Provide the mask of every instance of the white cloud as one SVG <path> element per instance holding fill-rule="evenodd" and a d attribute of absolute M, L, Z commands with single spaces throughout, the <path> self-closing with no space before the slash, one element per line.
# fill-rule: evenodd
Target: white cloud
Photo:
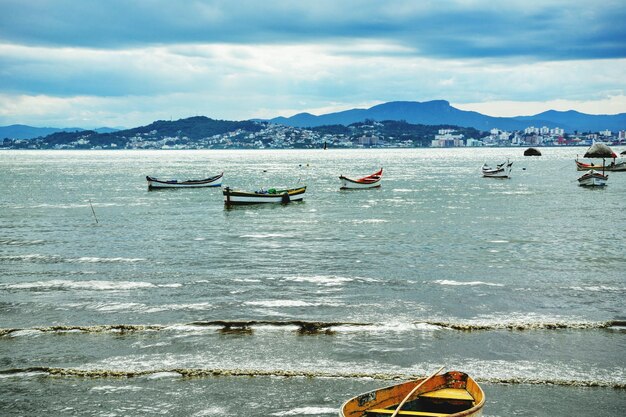
<path fill-rule="evenodd" d="M 93 127 L 108 126 L 135 126 L 159 119 L 180 118 L 197 115 L 234 120 L 288 116 L 305 111 L 316 114 L 372 105 L 393 100 L 422 101 L 445 99 L 465 109 L 472 109 L 496 116 L 503 115 L 507 108 L 516 115 L 524 115 L 546 103 L 540 111 L 565 103 L 578 111 L 610 114 L 626 112 L 626 105 L 618 98 L 626 95 L 626 80 L 622 75 L 626 59 L 583 61 L 528 62 L 520 58 L 499 59 L 437 59 L 414 56 L 406 47 L 392 43 L 344 40 L 340 43 L 294 45 L 290 44 L 255 45 L 207 44 L 185 44 L 118 50 L 103 50 L 87 48 L 53 48 L 0 45 L 0 60 L 10 63 L 3 66 L 0 84 L 0 124 L 24 123 L 37 125 Z"/>

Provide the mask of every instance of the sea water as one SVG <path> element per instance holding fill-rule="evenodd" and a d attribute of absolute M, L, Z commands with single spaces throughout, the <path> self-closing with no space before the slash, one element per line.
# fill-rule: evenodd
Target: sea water
<path fill-rule="evenodd" d="M 542 157 L 523 157 L 523 148 L 485 149 L 291 150 L 223 151 L 0 151 L 0 415 L 183 416 L 335 416 L 343 401 L 365 391 L 428 374 L 441 366 L 467 372 L 481 384 L 487 396 L 483 416 L 614 416 L 626 408 L 626 256 L 626 172 L 610 172 L 607 186 L 599 189 L 578 187 L 574 160 L 581 148 L 542 148 Z M 146 174 L 165 179 L 201 179 L 224 171 L 224 186 L 247 190 L 307 185 L 303 203 L 225 208 L 220 188 L 147 190 Z M 370 190 L 340 191 L 339 175 L 361 177 L 384 167 L 382 187 Z M 514 161 L 511 179 L 481 178 L 481 164 L 505 162 Z"/>

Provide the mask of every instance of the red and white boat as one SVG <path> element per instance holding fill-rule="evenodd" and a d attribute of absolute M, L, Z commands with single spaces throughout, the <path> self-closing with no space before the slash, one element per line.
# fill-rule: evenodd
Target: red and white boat
<path fill-rule="evenodd" d="M 342 175 L 339 178 L 342 184 L 340 189 L 366 189 L 371 188 L 380 187 L 383 174 L 383 169 L 381 168 L 380 170 L 374 173 L 364 177 L 357 179 L 351 179 Z"/>

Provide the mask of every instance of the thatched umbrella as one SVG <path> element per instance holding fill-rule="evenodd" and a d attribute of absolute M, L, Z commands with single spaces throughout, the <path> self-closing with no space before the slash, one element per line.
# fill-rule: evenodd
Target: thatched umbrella
<path fill-rule="evenodd" d="M 531 148 L 533 147 L 526 149 L 524 152 L 524 156 L 540 156 L 542 155 L 540 151 L 535 148 Z"/>
<path fill-rule="evenodd" d="M 602 143 L 594 143 L 587 151 L 584 155 L 585 158 L 602 158 L 602 170 L 603 176 L 605 169 L 605 158 L 616 158 L 617 156 L 611 149 L 610 147 Z"/>
<path fill-rule="evenodd" d="M 594 143 L 587 151 L 584 155 L 585 158 L 615 158 L 616 154 L 612 151 L 610 147 L 602 143 Z"/>

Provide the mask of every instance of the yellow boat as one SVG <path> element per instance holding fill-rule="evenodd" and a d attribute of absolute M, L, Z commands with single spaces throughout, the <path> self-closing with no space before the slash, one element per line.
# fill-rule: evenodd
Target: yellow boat
<path fill-rule="evenodd" d="M 344 403 L 339 412 L 339 417 L 370 417 L 409 416 L 442 417 L 479 416 L 485 401 L 485 396 L 483 390 L 473 379 L 463 372 L 451 371 L 437 376 L 439 371 L 429 377 L 403 383 L 371 391 L 353 398 Z"/>

